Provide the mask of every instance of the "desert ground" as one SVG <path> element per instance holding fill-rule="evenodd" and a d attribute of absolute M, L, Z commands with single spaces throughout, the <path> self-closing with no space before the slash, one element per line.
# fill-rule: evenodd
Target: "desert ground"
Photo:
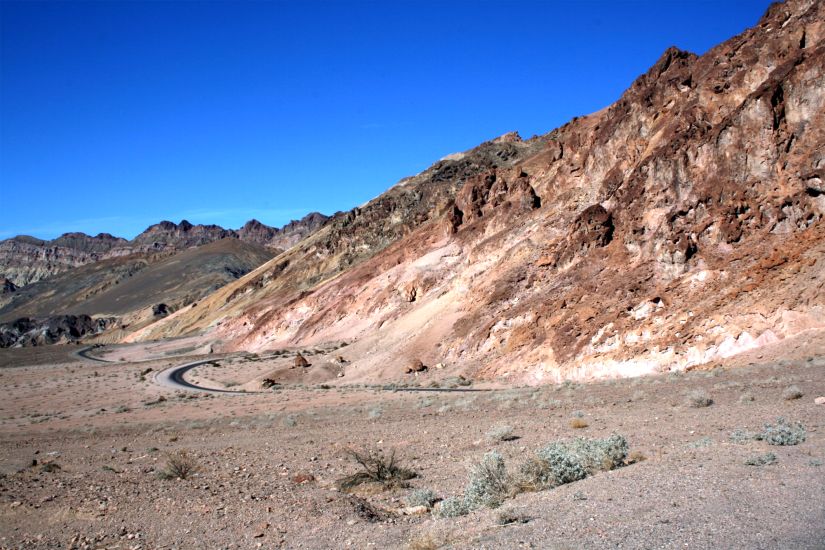
<path fill-rule="evenodd" d="M 825 406 L 814 401 L 825 394 L 825 337 L 813 330 L 797 338 L 740 355 L 707 369 L 638 378 L 529 387 L 509 387 L 502 381 L 467 384 L 450 365 L 415 375 L 400 373 L 393 384 L 352 383 L 337 375 L 350 359 L 346 343 L 258 354 L 203 355 L 184 339 L 149 344 L 99 347 L 88 352 L 93 359 L 78 356 L 79 345 L 3 350 L 0 359 L 0 548 L 728 548 L 825 548 Z M 514 494 L 496 508 L 482 508 L 459 517 L 441 517 L 413 501 L 426 489 L 443 499 L 463 493 L 469 469 L 491 450 L 501 453 L 510 473 L 545 444 L 577 437 L 603 438 L 615 433 L 627 438 L 630 454 L 626 465 L 547 490 Z M 416 477 L 393 484 L 366 483 L 346 491 L 337 481 L 360 470 L 348 450 L 394 455 Z M 805 425 L 805 442 L 780 447 L 748 436 L 779 417 Z M 188 382 L 233 393 L 176 390 L 156 384 L 154 376 L 168 367 L 205 358 L 213 361 L 187 372 Z M 194 468 L 183 480 L 169 475 L 169 463 L 183 452 Z M 308 359 L 309 367 L 292 366 L 298 351 Z M 276 381 L 271 389 L 261 387 L 264 377 Z M 767 455 L 769 464 L 747 465 Z"/>

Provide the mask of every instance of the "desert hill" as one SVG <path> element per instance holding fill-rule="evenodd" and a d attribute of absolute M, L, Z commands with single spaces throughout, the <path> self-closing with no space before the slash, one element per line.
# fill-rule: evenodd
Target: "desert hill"
<path fill-rule="evenodd" d="M 536 381 L 640 374 L 702 365 L 825 324 L 823 193 L 825 154 L 825 4 L 800 0 L 772 6 L 758 25 L 699 56 L 672 47 L 612 105 L 527 142 L 512 133 L 439 162 L 426 171 L 400 182 L 380 197 L 333 220 L 293 248 L 190 308 L 184 308 L 129 337 L 133 340 L 197 334 L 227 350 L 262 350 L 340 340 L 353 341 L 351 376 L 369 378 L 394 377 L 409 359 L 419 358 L 426 364 L 443 363 L 474 376 Z"/>
<path fill-rule="evenodd" d="M 134 256 L 150 262 L 195 246 L 199 246 L 230 237 L 249 243 L 270 248 L 277 252 L 285 250 L 324 225 L 329 217 L 314 211 L 300 220 L 293 221 L 281 228 L 270 227 L 256 220 L 251 220 L 238 230 L 225 229 L 216 225 L 194 225 L 184 219 L 178 224 L 166 220 L 149 227 L 131 241 L 104 233 L 92 236 L 81 233 L 67 233 L 53 240 L 44 240 L 24 235 L 0 241 L 0 278 L 5 278 L 17 287 L 22 287 L 81 266 L 107 259 Z"/>

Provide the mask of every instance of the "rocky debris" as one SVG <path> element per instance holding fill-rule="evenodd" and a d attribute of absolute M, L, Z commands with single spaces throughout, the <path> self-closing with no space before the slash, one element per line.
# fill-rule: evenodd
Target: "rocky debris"
<path fill-rule="evenodd" d="M 299 352 L 295 357 L 293 363 L 293 367 L 299 368 L 305 368 L 310 366 L 309 361 Z"/>
<path fill-rule="evenodd" d="M 412 359 L 405 369 L 405 374 L 409 374 L 414 373 L 423 372 L 427 370 L 427 368 L 420 359 Z"/>
<path fill-rule="evenodd" d="M 60 342 L 71 342 L 79 340 L 84 336 L 98 334 L 104 331 L 117 321 L 113 318 L 102 318 L 94 319 L 87 315 L 61 315 L 41 319 L 21 318 L 11 322 L 0 324 L 0 348 L 46 345 Z"/>
<path fill-rule="evenodd" d="M 152 306 L 152 315 L 155 317 L 165 317 L 171 313 L 169 306 L 164 303 L 160 303 Z"/>
<path fill-rule="evenodd" d="M 825 396 L 819 396 L 814 399 L 814 403 L 818 405 L 825 405 Z"/>
<path fill-rule="evenodd" d="M 10 280 L 5 278 L 0 278 L 0 295 L 5 294 L 9 294 L 17 290 L 18 287 Z"/>
<path fill-rule="evenodd" d="M 531 185 L 529 176 L 522 169 L 508 170 L 501 170 L 494 169 L 472 177 L 459 189 L 455 197 L 455 210 L 448 215 L 457 225 L 474 222 L 486 215 L 490 215 L 495 210 L 505 210 L 512 214 L 519 214 L 529 212 L 540 207 L 541 201 Z"/>
<path fill-rule="evenodd" d="M 557 256 L 553 263 L 558 266 L 570 263 L 575 259 L 583 258 L 591 248 L 607 246 L 611 242 L 615 228 L 613 222 L 612 215 L 602 206 L 597 204 L 584 209 L 576 218 L 563 244 L 558 247 Z"/>

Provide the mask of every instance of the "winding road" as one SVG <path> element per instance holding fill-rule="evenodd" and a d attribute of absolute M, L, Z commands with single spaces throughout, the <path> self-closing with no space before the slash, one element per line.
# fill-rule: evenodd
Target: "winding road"
<path fill-rule="evenodd" d="M 199 386 L 188 381 L 184 378 L 184 374 L 190 370 L 201 365 L 216 362 L 215 358 L 194 361 L 179 365 L 170 367 L 156 373 L 153 379 L 158 385 L 172 389 L 229 395 L 246 395 L 258 393 L 272 393 L 263 391 L 244 391 L 221 389 Z M 412 387 L 398 387 L 390 385 L 384 385 L 371 388 L 384 391 L 401 392 L 438 392 L 461 393 L 489 392 L 498 390 L 490 388 L 434 388 Z M 88 346 L 71 353 L 77 357 L 93 361 L 107 363 L 119 363 L 116 361 L 112 361 L 89 355 L 89 351 L 96 348 L 96 346 Z"/>

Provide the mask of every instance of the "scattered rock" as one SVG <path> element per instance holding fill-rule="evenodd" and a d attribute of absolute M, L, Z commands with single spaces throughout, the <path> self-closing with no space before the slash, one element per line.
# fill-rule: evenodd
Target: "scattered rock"
<path fill-rule="evenodd" d="M 818 405 L 825 405 L 825 396 L 820 396 L 814 399 L 814 403 Z"/>
<path fill-rule="evenodd" d="M 294 359 L 293 363 L 294 367 L 298 367 L 305 368 L 310 366 L 310 364 L 306 358 L 299 352 Z"/>
<path fill-rule="evenodd" d="M 415 359 L 410 362 L 406 368 L 405 373 L 408 374 L 412 373 L 423 372 L 427 370 L 427 368 L 420 359 Z"/>

